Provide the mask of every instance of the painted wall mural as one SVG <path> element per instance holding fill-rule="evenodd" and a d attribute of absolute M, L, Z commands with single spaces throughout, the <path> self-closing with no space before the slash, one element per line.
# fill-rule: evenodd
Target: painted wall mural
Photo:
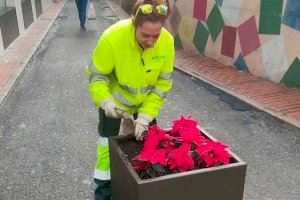
<path fill-rule="evenodd" d="M 274 82 L 286 84 L 291 87 L 296 87 L 300 89 L 300 0 L 196 0 L 169 0 L 171 11 L 169 20 L 166 26 L 175 38 L 175 45 L 180 48 L 196 51 L 209 57 L 213 58 L 226 65 L 230 65 L 240 70 L 264 77 Z"/>

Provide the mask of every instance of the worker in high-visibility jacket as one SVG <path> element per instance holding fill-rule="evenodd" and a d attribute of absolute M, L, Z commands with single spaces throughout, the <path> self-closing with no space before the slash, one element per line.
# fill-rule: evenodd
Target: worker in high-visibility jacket
<path fill-rule="evenodd" d="M 143 140 L 143 134 L 147 129 L 148 125 L 154 124 L 160 108 L 164 104 L 164 99 L 172 87 L 171 76 L 173 70 L 174 56 L 174 40 L 172 36 L 163 26 L 167 17 L 168 8 L 164 0 L 137 0 L 133 10 L 133 15 L 131 19 L 121 20 L 104 31 L 92 55 L 92 61 L 86 70 L 89 75 L 89 90 L 95 103 L 99 108 L 99 116 L 100 120 L 98 130 L 100 137 L 98 148 L 98 159 L 94 174 L 94 178 L 97 185 L 95 193 L 95 199 L 111 199 L 110 180 L 110 165 L 109 160 L 108 137 L 118 135 L 121 121 L 121 117 L 120 110 L 134 115 L 135 136 L 137 140 Z"/>

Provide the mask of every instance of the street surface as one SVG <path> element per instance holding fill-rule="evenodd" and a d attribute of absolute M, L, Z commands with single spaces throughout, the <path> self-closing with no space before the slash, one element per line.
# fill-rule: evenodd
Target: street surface
<path fill-rule="evenodd" d="M 93 171 L 96 158 L 98 113 L 87 91 L 88 78 L 84 71 L 84 66 L 89 64 L 91 54 L 103 30 L 116 21 L 116 17 L 103 0 L 96 0 L 95 7 L 97 16 L 96 20 L 87 22 L 87 32 L 80 30 L 75 1 L 69 1 L 65 6 L 18 81 L 16 85 L 0 109 L 0 200 L 33 199 L 73 199 L 93 199 L 93 191 L 95 186 L 93 182 Z M 158 118 L 159 125 L 164 128 L 170 127 L 172 120 L 182 115 L 191 116 L 199 120 L 199 124 L 209 132 L 217 139 L 229 145 L 233 151 L 248 164 L 244 200 L 300 200 L 300 194 L 300 130 L 256 109 L 213 87 L 175 69 L 173 77 L 174 86 Z"/>

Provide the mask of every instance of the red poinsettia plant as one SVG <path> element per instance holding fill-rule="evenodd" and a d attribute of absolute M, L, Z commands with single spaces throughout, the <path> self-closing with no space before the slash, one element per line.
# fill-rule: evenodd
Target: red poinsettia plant
<path fill-rule="evenodd" d="M 204 136 L 204 135 L 197 127 L 198 123 L 193 117 L 181 117 L 173 122 L 173 126 L 171 130 L 165 130 L 161 129 L 156 125 L 149 128 L 148 132 L 143 145 L 143 148 L 140 154 L 133 158 L 134 168 L 142 179 L 152 178 L 155 177 L 192 170 L 227 164 L 230 162 L 230 157 L 232 157 L 227 150 L 228 146 L 220 142 L 212 140 Z"/>

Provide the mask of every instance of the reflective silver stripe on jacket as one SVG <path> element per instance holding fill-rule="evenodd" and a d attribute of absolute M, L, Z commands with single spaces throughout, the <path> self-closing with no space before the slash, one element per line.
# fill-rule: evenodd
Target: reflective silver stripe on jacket
<path fill-rule="evenodd" d="M 134 107 L 135 105 L 130 102 L 121 95 L 118 91 L 114 91 L 113 93 L 113 97 L 119 101 L 119 102 L 128 107 Z"/>
<path fill-rule="evenodd" d="M 108 84 L 110 81 L 108 77 L 108 76 L 97 74 L 92 74 L 94 75 L 90 75 L 89 78 L 89 83 L 91 83 L 97 81 L 102 81 L 103 80 L 107 82 Z"/>
<path fill-rule="evenodd" d="M 160 79 L 171 80 L 172 74 L 173 73 L 160 73 L 159 77 Z"/>
<path fill-rule="evenodd" d="M 136 88 L 130 87 L 125 85 L 121 85 L 120 83 L 121 88 L 133 94 L 137 95 L 138 93 L 138 89 Z"/>
<path fill-rule="evenodd" d="M 110 81 L 109 77 L 108 75 L 99 73 L 97 69 L 94 66 L 92 62 L 91 63 L 89 66 L 89 69 L 92 74 L 92 75 L 89 76 L 89 83 L 91 83 L 97 81 L 101 81 L 103 80 L 107 82 L 108 84 Z"/>
<path fill-rule="evenodd" d="M 94 74 L 98 74 L 99 72 L 95 67 L 93 64 L 93 61 L 91 61 L 89 67 L 90 71 Z"/>
<path fill-rule="evenodd" d="M 155 87 L 153 85 L 149 85 L 145 87 L 142 87 L 141 89 L 141 93 L 145 93 L 149 90 L 153 89 Z"/>
<path fill-rule="evenodd" d="M 158 89 L 154 87 L 155 88 L 151 89 L 151 91 L 157 94 L 162 98 L 165 98 L 166 97 L 168 93 Z"/>

